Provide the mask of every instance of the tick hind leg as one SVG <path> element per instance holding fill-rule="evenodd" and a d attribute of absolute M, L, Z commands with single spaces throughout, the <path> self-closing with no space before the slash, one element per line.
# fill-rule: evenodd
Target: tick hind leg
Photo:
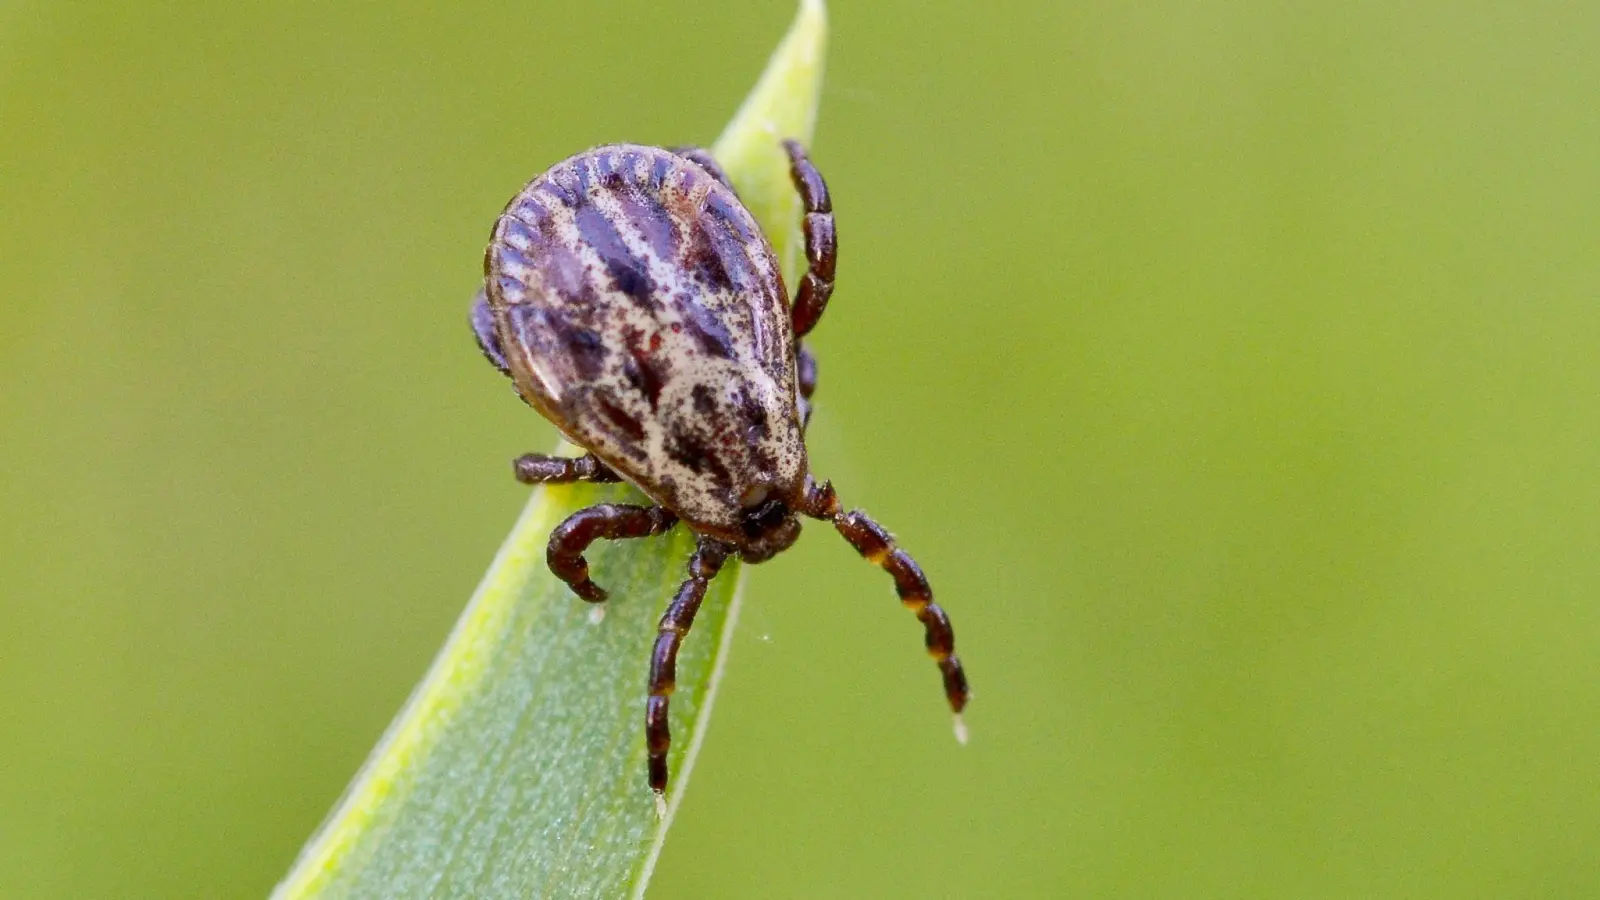
<path fill-rule="evenodd" d="M 791 161 L 791 179 L 802 200 L 803 212 L 803 230 L 808 271 L 802 278 L 792 305 L 791 317 L 795 339 L 799 340 L 812 330 L 822 315 L 833 292 L 837 253 L 837 241 L 834 215 L 826 182 L 810 160 L 801 144 L 793 140 L 784 140 L 783 145 Z"/>
<path fill-rule="evenodd" d="M 689 631 L 710 583 L 716 576 L 732 550 L 730 546 L 714 539 L 702 537 L 688 564 L 689 574 L 661 619 L 651 657 L 645 727 L 648 756 L 648 779 L 650 787 L 658 796 L 658 810 L 668 782 L 667 754 L 671 741 L 668 713 L 670 696 L 676 688 L 676 661 L 681 644 Z"/>
<path fill-rule="evenodd" d="M 813 409 L 811 398 L 817 386 L 818 370 L 816 359 L 804 344 L 796 342 L 796 355 L 798 386 L 800 398 L 799 407 L 802 431 L 807 428 Z"/>
<path fill-rule="evenodd" d="M 480 287 L 473 300 L 470 312 L 470 321 L 479 346 L 486 359 L 502 373 L 509 377 L 510 372 L 495 328 L 493 314 L 488 304 L 485 289 Z"/>
<path fill-rule="evenodd" d="M 669 152 L 695 163 L 704 169 L 726 187 L 734 191 L 733 186 L 727 175 L 707 149 L 696 146 L 681 146 L 671 148 Z"/>
<path fill-rule="evenodd" d="M 955 716 L 955 731 L 958 741 L 966 743 L 966 731 L 961 715 L 969 698 L 969 687 L 963 667 L 955 653 L 953 628 L 946 613 L 934 600 L 931 587 L 916 562 L 896 544 L 891 534 L 861 511 L 842 512 L 831 484 L 824 482 L 819 485 L 808 477 L 803 512 L 813 517 L 830 521 L 844 538 L 866 559 L 890 573 L 902 603 L 915 614 L 925 628 L 925 645 L 940 671 L 947 700 Z"/>
<path fill-rule="evenodd" d="M 591 603 L 606 600 L 607 593 L 590 579 L 588 563 L 583 554 L 594 541 L 601 539 L 617 540 L 658 535 L 670 530 L 678 521 L 676 515 L 660 506 L 649 507 L 630 505 L 599 504 L 574 513 L 557 526 L 551 533 L 547 549 L 547 563 L 553 573 L 567 583 L 578 596 Z"/>

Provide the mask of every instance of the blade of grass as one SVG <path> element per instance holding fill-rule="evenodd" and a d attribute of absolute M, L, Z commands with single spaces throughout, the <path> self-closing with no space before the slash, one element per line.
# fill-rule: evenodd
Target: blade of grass
<path fill-rule="evenodd" d="M 680 657 L 672 713 L 674 775 L 665 816 L 659 818 L 644 779 L 643 710 L 648 658 L 659 613 L 683 576 L 693 537 L 681 528 L 665 539 L 597 545 L 589 554 L 596 580 L 612 592 L 602 620 L 547 571 L 543 551 L 550 529 L 572 511 L 600 502 L 641 502 L 638 493 L 625 485 L 574 485 L 537 488 L 431 668 L 343 796 L 272 896 L 277 900 L 356 897 L 642 897 L 703 739 L 737 615 L 740 568 L 732 562 L 713 585 Z M 773 241 L 792 284 L 798 257 L 798 211 L 779 137 L 811 138 L 822 74 L 827 22 L 822 0 L 806 0 L 759 81 L 712 150 Z"/>

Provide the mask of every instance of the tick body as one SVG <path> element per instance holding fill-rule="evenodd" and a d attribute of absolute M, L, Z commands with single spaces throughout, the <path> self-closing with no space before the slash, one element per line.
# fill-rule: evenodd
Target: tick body
<path fill-rule="evenodd" d="M 942 673 L 946 697 L 958 717 L 969 694 L 948 621 L 919 568 L 884 529 L 859 511 L 843 512 L 831 485 L 811 476 L 803 435 L 816 382 L 816 364 L 800 341 L 819 319 L 832 293 L 837 244 L 831 203 L 825 183 L 798 143 L 789 141 L 791 176 L 803 201 L 807 269 L 791 304 L 771 244 L 710 156 L 699 149 L 672 150 L 628 144 L 601 146 L 558 163 L 515 196 L 495 224 L 485 256 L 485 283 L 472 309 L 472 323 L 484 354 L 511 379 L 518 394 L 589 454 L 572 460 L 529 454 L 515 461 L 516 476 L 524 483 L 627 480 L 652 500 L 652 506 L 600 505 L 575 513 L 553 531 L 548 550 L 549 567 L 586 601 L 603 602 L 607 595 L 591 578 L 583 552 L 593 540 L 647 537 L 683 525 L 698 535 L 686 578 L 663 617 L 651 658 L 646 719 L 650 787 L 660 795 L 667 785 L 668 699 L 674 688 L 676 657 L 710 582 L 730 556 L 759 564 L 791 546 L 799 536 L 801 515 L 830 522 L 859 553 L 891 574 L 901 600 L 924 623 L 927 647 Z"/>

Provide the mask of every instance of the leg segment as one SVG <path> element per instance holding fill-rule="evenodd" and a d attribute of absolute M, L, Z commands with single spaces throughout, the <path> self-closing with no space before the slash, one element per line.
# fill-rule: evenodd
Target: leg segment
<path fill-rule="evenodd" d="M 670 152 L 685 159 L 692 161 L 704 169 L 730 190 L 734 190 L 732 185 L 724 171 L 712 156 L 705 148 L 694 146 L 671 147 Z"/>
<path fill-rule="evenodd" d="M 590 579 L 587 561 L 582 554 L 597 539 L 619 540 L 659 535 L 673 527 L 678 520 L 676 515 L 660 506 L 648 507 L 629 505 L 600 504 L 574 513 L 556 527 L 551 533 L 547 549 L 547 563 L 553 573 L 567 583 L 578 596 L 587 601 L 598 602 L 605 600 L 608 594 Z"/>
<path fill-rule="evenodd" d="M 808 425 L 812 410 L 810 399 L 814 393 L 817 385 L 818 370 L 815 358 L 802 343 L 796 342 L 796 353 L 798 389 L 801 398 L 799 403 L 802 431 Z"/>
<path fill-rule="evenodd" d="M 503 374 L 510 375 L 509 368 L 501 348 L 499 338 L 495 330 L 494 318 L 487 301 L 485 289 L 480 288 L 474 298 L 470 313 L 470 321 L 480 348 L 486 358 Z"/>
<path fill-rule="evenodd" d="M 833 291 L 837 252 L 835 221 L 826 183 L 798 141 L 786 140 L 783 145 L 791 160 L 791 178 L 802 199 L 804 213 L 803 226 L 808 272 L 803 276 L 792 307 L 793 330 L 797 340 L 810 332 L 822 315 Z"/>
<path fill-rule="evenodd" d="M 925 645 L 940 670 L 947 699 L 957 717 L 956 736 L 964 742 L 965 732 L 959 718 L 969 698 L 969 688 L 963 667 L 955 653 L 953 629 L 946 613 L 933 599 L 931 587 L 917 564 L 904 550 L 898 548 L 891 534 L 861 511 L 842 512 L 831 484 L 824 482 L 819 485 L 808 477 L 801 511 L 808 515 L 831 521 L 842 536 L 865 558 L 890 574 L 902 603 L 916 615 L 925 627 Z"/>
<path fill-rule="evenodd" d="M 648 753 L 648 776 L 650 788 L 659 796 L 664 794 L 668 780 L 667 755 L 671 740 L 668 716 L 669 699 L 675 688 L 677 654 L 684 638 L 689 631 L 711 580 L 715 577 L 732 550 L 731 546 L 709 538 L 702 538 L 688 564 L 689 576 L 681 585 L 674 599 L 661 619 L 651 658 L 645 728 Z"/>
<path fill-rule="evenodd" d="M 618 482 L 620 478 L 591 453 L 574 459 L 532 453 L 522 455 L 513 461 L 514 475 L 519 482 L 530 485 L 544 483 L 569 483 L 580 481 L 603 483 Z"/>

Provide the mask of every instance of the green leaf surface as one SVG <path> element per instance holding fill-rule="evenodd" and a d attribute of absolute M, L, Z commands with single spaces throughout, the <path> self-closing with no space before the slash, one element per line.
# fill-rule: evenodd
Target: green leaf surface
<path fill-rule="evenodd" d="M 588 553 L 596 581 L 612 593 L 601 620 L 545 567 L 545 542 L 552 527 L 577 509 L 601 502 L 642 502 L 635 489 L 612 484 L 537 487 L 429 672 L 273 896 L 279 900 L 358 897 L 642 897 L 704 735 L 737 615 L 741 567 L 732 561 L 713 584 L 680 658 L 672 711 L 672 782 L 664 819 L 646 785 L 643 717 L 648 660 L 658 617 L 683 577 L 694 538 L 681 526 L 665 538 L 598 544 Z M 798 207 L 778 140 L 792 136 L 809 143 L 816 115 L 825 49 L 826 18 L 822 0 L 806 0 L 760 80 L 712 150 L 773 242 L 792 282 L 798 257 Z"/>

